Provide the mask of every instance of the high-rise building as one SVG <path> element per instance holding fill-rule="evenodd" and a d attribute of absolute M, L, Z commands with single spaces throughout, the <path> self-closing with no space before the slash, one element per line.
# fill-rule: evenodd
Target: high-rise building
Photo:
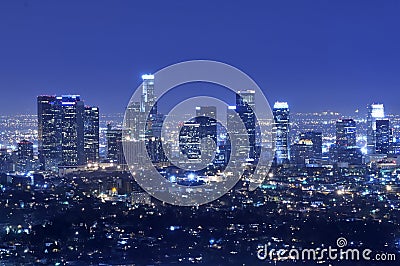
<path fill-rule="evenodd" d="M 142 92 L 140 106 L 140 111 L 143 112 L 148 112 L 151 114 L 156 114 L 157 112 L 157 107 L 156 100 L 157 102 L 156 96 L 154 90 L 154 75 L 146 74 L 147 75 L 142 75 L 143 84 L 142 85 Z"/>
<path fill-rule="evenodd" d="M 274 160 L 277 165 L 282 165 L 280 164 L 288 163 L 290 158 L 289 153 L 289 105 L 285 102 L 276 102 L 273 107 L 274 125 L 273 129 L 275 136 L 275 156 Z"/>
<path fill-rule="evenodd" d="M 84 144 L 85 162 L 90 163 L 99 162 L 99 107 L 94 107 L 86 106 L 84 113 Z"/>
<path fill-rule="evenodd" d="M 108 124 L 107 127 L 106 137 L 107 141 L 107 159 L 108 159 L 113 162 L 120 164 L 125 164 L 125 159 L 123 151 L 122 136 L 122 129 L 112 129 L 112 128 L 111 124 Z"/>
<path fill-rule="evenodd" d="M 375 153 L 380 154 L 387 154 L 390 152 L 391 138 L 391 134 L 390 123 L 389 119 L 378 119 L 376 120 L 375 141 Z"/>
<path fill-rule="evenodd" d="M 356 146 L 356 122 L 352 119 L 341 119 L 336 122 L 336 143 L 335 158 L 336 162 L 341 163 L 346 163 L 356 165 L 362 164 L 362 153 L 359 147 Z"/>
<path fill-rule="evenodd" d="M 52 170 L 56 170 L 59 163 L 61 163 L 62 157 L 62 137 L 61 124 L 62 118 L 61 111 L 62 113 L 61 102 L 54 96 L 42 95 L 37 97 L 38 123 L 38 148 L 39 162 L 41 165 L 41 169 Z"/>
<path fill-rule="evenodd" d="M 257 158 L 256 135 L 256 116 L 254 112 L 255 110 L 255 90 L 245 90 L 243 91 L 239 91 L 236 95 L 236 106 L 235 110 L 241 119 L 246 129 L 249 145 L 248 149 L 249 151 L 248 158 L 253 160 Z M 244 138 L 247 136 L 242 136 Z"/>
<path fill-rule="evenodd" d="M 18 142 L 16 155 L 17 157 L 16 162 L 16 167 L 18 171 L 29 171 L 34 169 L 35 168 L 35 164 L 33 150 L 33 143 L 29 141 L 25 140 Z"/>
<path fill-rule="evenodd" d="M 314 155 L 313 148 L 313 144 L 311 140 L 307 139 L 301 139 L 296 143 L 291 146 L 291 155 L 290 159 L 293 164 L 303 166 L 308 163 L 310 159 L 312 159 Z"/>
<path fill-rule="evenodd" d="M 291 156 L 291 162 L 297 165 L 304 165 L 308 163 L 315 163 L 322 159 L 322 133 L 318 132 L 304 132 L 299 135 L 299 139 L 296 143 L 292 145 L 290 150 Z"/>
<path fill-rule="evenodd" d="M 312 146 L 313 154 L 312 159 L 319 160 L 323 159 L 322 158 L 322 133 L 320 132 L 308 131 L 310 132 L 304 132 L 299 135 L 299 140 L 309 140 L 312 142 Z"/>
<path fill-rule="evenodd" d="M 201 138 L 202 138 L 206 137 L 212 139 L 216 144 L 217 142 L 217 130 L 216 111 L 216 107 L 214 106 L 203 106 L 199 107 L 196 107 L 196 113 L 195 122 L 200 124 L 199 131 L 200 129 L 200 134 Z"/>
<path fill-rule="evenodd" d="M 382 119 L 385 117 L 384 106 L 383 104 L 375 104 L 375 103 L 368 106 L 367 127 L 367 152 L 368 154 L 372 154 L 376 153 L 376 136 L 375 138 L 376 130 L 376 120 L 378 119 Z"/>
<path fill-rule="evenodd" d="M 62 164 L 66 166 L 72 166 L 81 165 L 85 163 L 84 147 L 84 128 L 83 124 L 84 110 L 84 103 L 80 99 L 80 95 L 64 95 L 56 98 L 61 101 L 62 109 L 62 145 Z"/>
<path fill-rule="evenodd" d="M 98 120 L 98 108 L 94 107 L 89 107 L 85 108 L 84 104 L 79 95 L 64 95 L 60 96 L 38 96 L 38 141 L 39 159 L 42 169 L 51 170 L 57 170 L 58 165 L 73 166 L 86 164 L 89 158 L 98 160 L 98 137 L 99 133 Z"/>
<path fill-rule="evenodd" d="M 341 119 L 336 122 L 336 143 L 339 148 L 345 148 L 349 147 L 356 146 L 356 122 L 352 119 Z"/>
<path fill-rule="evenodd" d="M 20 160 L 33 160 L 33 143 L 29 141 L 25 140 L 21 140 L 23 141 L 18 142 L 18 150 L 17 152 L 19 161 Z"/>

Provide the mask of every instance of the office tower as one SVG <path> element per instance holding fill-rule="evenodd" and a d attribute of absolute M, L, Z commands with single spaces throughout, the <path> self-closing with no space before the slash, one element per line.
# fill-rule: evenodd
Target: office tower
<path fill-rule="evenodd" d="M 362 153 L 359 147 L 356 146 L 356 122 L 352 119 L 341 119 L 336 122 L 336 162 L 341 163 L 347 163 L 353 165 L 358 165 L 362 164 Z"/>
<path fill-rule="evenodd" d="M 33 143 L 29 141 L 25 140 L 21 140 L 23 141 L 18 142 L 17 147 L 17 153 L 16 151 L 17 158 L 15 161 L 17 162 L 16 167 L 17 165 L 17 170 L 22 171 L 28 171 L 33 169 L 34 162 L 33 149 Z"/>
<path fill-rule="evenodd" d="M 314 150 L 313 143 L 311 140 L 307 139 L 301 139 L 296 143 L 291 146 L 291 156 L 290 158 L 292 163 L 296 165 L 303 166 L 309 162 L 314 156 Z"/>
<path fill-rule="evenodd" d="M 17 149 L 18 159 L 21 160 L 33 160 L 33 143 L 29 141 L 25 140 L 21 140 L 23 141 L 18 142 L 17 147 L 18 151 Z"/>
<path fill-rule="evenodd" d="M 179 146 L 180 150 L 184 156 L 186 156 L 187 159 L 192 160 L 197 160 L 201 159 L 200 140 L 201 142 L 200 131 L 200 124 L 193 120 L 190 121 L 186 122 L 185 122 L 181 129 L 179 133 Z"/>
<path fill-rule="evenodd" d="M 125 113 L 124 123 L 127 130 L 126 134 L 127 133 L 132 141 L 144 140 L 145 138 L 145 132 L 146 122 L 145 124 L 146 119 L 144 118 L 145 114 L 144 112 L 141 112 L 141 102 L 132 102 L 131 104 L 130 102 Z"/>
<path fill-rule="evenodd" d="M 376 140 L 375 136 L 376 130 L 376 120 L 378 119 L 382 119 L 385 117 L 384 110 L 384 105 L 382 104 L 372 104 L 368 106 L 367 127 L 367 152 L 368 154 L 372 154 L 376 153 Z"/>
<path fill-rule="evenodd" d="M 14 171 L 14 162 L 13 162 L 11 154 L 8 152 L 6 148 L 0 148 L 0 172 L 5 172 Z"/>
<path fill-rule="evenodd" d="M 108 124 L 107 127 L 106 137 L 107 141 L 107 157 L 111 162 L 115 162 L 119 164 L 125 164 L 125 158 L 123 153 L 122 136 L 122 130 L 120 129 L 112 129 L 112 128 L 111 124 Z"/>
<path fill-rule="evenodd" d="M 85 106 L 84 115 L 84 144 L 85 162 L 88 163 L 99 162 L 99 108 L 95 107 Z"/>
<path fill-rule="evenodd" d="M 196 107 L 196 117 L 185 122 L 179 133 L 179 146 L 182 153 L 187 159 L 192 160 L 198 160 L 202 159 L 201 150 L 201 140 L 206 138 L 212 140 L 217 146 L 217 122 L 215 118 L 216 116 L 216 106 L 205 106 L 203 107 Z"/>
<path fill-rule="evenodd" d="M 38 143 L 39 161 L 42 170 L 56 170 L 59 163 L 61 163 L 62 157 L 62 139 L 61 122 L 62 118 L 61 111 L 62 113 L 61 102 L 54 96 L 44 96 L 37 96 L 38 124 Z"/>
<path fill-rule="evenodd" d="M 336 145 L 340 148 L 344 148 L 356 146 L 356 124 L 354 120 L 352 119 L 341 119 L 336 122 Z"/>
<path fill-rule="evenodd" d="M 143 112 L 148 112 L 151 114 L 155 114 L 157 113 L 156 96 L 154 90 L 154 75 L 150 75 L 149 74 L 145 75 L 142 75 L 143 84 L 142 85 L 142 92 L 140 106 L 140 111 Z"/>
<path fill-rule="evenodd" d="M 157 114 L 151 114 L 147 120 L 147 122 L 145 126 L 146 130 L 145 137 L 147 139 L 155 137 L 157 138 L 161 138 L 162 132 L 162 127 L 165 117 L 163 114 Z"/>
<path fill-rule="evenodd" d="M 296 143 L 292 145 L 290 150 L 291 154 L 291 162 L 297 165 L 304 165 L 310 163 L 314 163 L 322 159 L 322 133 L 318 132 L 304 132 L 299 135 L 299 139 Z"/>
<path fill-rule="evenodd" d="M 310 140 L 312 143 L 312 148 L 313 152 L 312 159 L 319 160 L 323 159 L 322 158 L 322 133 L 320 132 L 315 132 L 311 131 L 309 132 L 305 132 L 300 134 L 299 136 L 299 140 Z"/>
<path fill-rule="evenodd" d="M 151 163 L 159 163 L 168 162 L 168 159 L 164 152 L 163 145 L 161 138 L 152 137 L 154 138 L 149 138 L 146 142 L 146 148 L 151 161 L 153 162 Z"/>
<path fill-rule="evenodd" d="M 289 159 L 289 105 L 285 102 L 276 102 L 273 107 L 274 125 L 273 129 L 275 136 L 275 158 L 274 160 L 277 165 L 282 165 L 280 164 L 288 163 Z"/>
<path fill-rule="evenodd" d="M 196 113 L 195 122 L 200 124 L 199 131 L 200 129 L 200 134 L 201 138 L 202 138 L 206 137 L 212 139 L 216 144 L 217 140 L 217 130 L 216 111 L 216 107 L 214 106 L 204 106 L 200 107 L 196 107 Z"/>
<path fill-rule="evenodd" d="M 378 119 L 374 122 L 376 123 L 375 138 L 375 152 L 378 154 L 388 154 L 390 150 L 391 140 L 390 142 L 391 134 L 390 123 L 389 119 Z"/>
<path fill-rule="evenodd" d="M 236 136 L 235 140 L 234 140 L 236 144 L 236 153 L 238 158 L 242 158 L 245 160 L 239 163 L 245 163 L 249 157 L 249 153 L 248 146 L 246 146 L 246 142 L 249 139 L 247 133 L 247 129 L 245 134 L 240 134 L 243 132 L 239 132 L 240 127 L 239 123 L 243 123 L 243 122 L 239 116 L 240 122 L 236 119 L 239 114 L 236 111 L 237 106 L 228 106 L 227 111 L 227 126 L 230 131 Z M 227 160 L 229 161 L 230 158 L 231 148 L 229 145 L 227 148 L 226 146 Z M 227 136 L 229 139 L 229 141 L 233 140 L 231 136 Z"/>
<path fill-rule="evenodd" d="M 254 101 L 255 94 L 255 90 L 247 90 L 243 91 L 239 91 L 236 95 L 236 106 L 235 110 L 241 119 L 247 131 L 247 135 L 249 146 L 248 148 L 249 150 L 248 158 L 253 160 L 257 158 L 256 137 L 256 117 L 254 112 L 255 108 L 255 99 Z"/>
<path fill-rule="evenodd" d="M 84 143 L 84 127 L 83 123 L 84 115 L 84 103 L 80 99 L 80 95 L 64 95 L 56 98 L 61 101 L 62 109 L 62 164 L 66 166 L 73 166 L 85 164 Z"/>

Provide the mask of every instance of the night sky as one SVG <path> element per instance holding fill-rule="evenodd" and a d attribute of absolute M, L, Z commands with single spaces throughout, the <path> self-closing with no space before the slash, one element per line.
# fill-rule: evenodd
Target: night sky
<path fill-rule="evenodd" d="M 384 102 L 388 113 L 400 113 L 400 1 L 350 1 L 346 0 L 328 1 L 264 1 L 161 1 L 0 1 L 0 83 L 1 99 L 0 114 L 36 113 L 36 96 L 42 94 L 57 94 L 74 93 L 81 94 L 87 104 L 100 106 L 102 113 L 123 112 L 134 89 L 139 85 L 141 74 L 154 72 L 168 65 L 186 60 L 205 59 L 221 61 L 237 67 L 251 76 L 264 91 L 270 102 L 278 100 L 288 101 L 293 112 L 332 110 L 351 114 L 357 109 L 363 112 L 369 102 Z"/>

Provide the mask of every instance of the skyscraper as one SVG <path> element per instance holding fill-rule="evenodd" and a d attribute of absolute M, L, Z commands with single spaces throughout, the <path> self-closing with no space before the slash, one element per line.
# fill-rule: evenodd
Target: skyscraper
<path fill-rule="evenodd" d="M 33 160 L 33 143 L 29 141 L 25 140 L 21 140 L 23 141 L 18 142 L 18 152 L 17 150 L 19 160 Z"/>
<path fill-rule="evenodd" d="M 55 96 L 50 96 L 45 95 L 37 97 L 38 123 L 38 143 L 39 161 L 41 165 L 41 169 L 45 170 L 56 170 L 58 165 L 61 161 L 62 148 L 61 146 L 62 140 L 61 121 L 62 117 L 61 112 L 61 102 L 57 100 Z"/>
<path fill-rule="evenodd" d="M 56 98 L 61 101 L 62 109 L 62 164 L 66 166 L 73 166 L 80 165 L 85 163 L 84 148 L 84 129 L 83 125 L 84 107 L 84 103 L 80 99 L 80 95 L 64 95 Z"/>
<path fill-rule="evenodd" d="M 150 114 L 155 114 L 157 113 L 156 96 L 154 90 L 154 75 L 146 74 L 147 75 L 142 75 L 143 84 L 142 85 L 142 92 L 140 106 L 140 111 L 143 112 L 150 112 Z"/>
<path fill-rule="evenodd" d="M 122 136 L 122 129 L 112 129 L 112 128 L 111 124 L 108 124 L 107 127 L 106 137 L 107 141 L 107 159 L 108 159 L 113 162 L 120 164 L 125 164 L 125 158 L 123 153 Z"/>
<path fill-rule="evenodd" d="M 33 152 L 33 143 L 29 141 L 25 140 L 21 140 L 23 141 L 18 142 L 17 149 L 18 147 L 17 154 L 18 158 L 17 167 L 18 170 L 25 171 L 32 170 L 33 160 L 34 159 Z"/>
<path fill-rule="evenodd" d="M 299 140 L 309 140 L 312 142 L 312 146 L 313 154 L 312 158 L 317 160 L 321 160 L 322 158 L 322 133 L 320 132 L 308 131 L 310 132 L 304 132 L 299 135 Z"/>
<path fill-rule="evenodd" d="M 273 107 L 274 125 L 273 129 L 275 136 L 275 156 L 274 160 L 277 165 L 282 165 L 280 164 L 288 163 L 290 157 L 289 156 L 289 105 L 285 102 L 276 102 Z"/>
<path fill-rule="evenodd" d="M 305 165 L 303 164 L 314 162 L 322 159 L 322 133 L 318 132 L 305 132 L 300 134 L 298 142 L 292 145 L 290 150 L 291 154 L 291 160 L 293 164 L 300 165 Z"/>
<path fill-rule="evenodd" d="M 246 90 L 240 91 L 236 94 L 236 106 L 235 110 L 241 119 L 246 129 L 247 133 L 248 143 L 249 141 L 249 151 L 248 158 L 253 160 L 257 158 L 256 139 L 256 117 L 254 112 L 255 108 L 255 99 L 254 101 L 255 94 L 255 90 Z"/>
<path fill-rule="evenodd" d="M 86 106 L 84 113 L 84 144 L 85 162 L 87 163 L 91 162 L 91 163 L 99 161 L 99 107 L 94 107 Z"/>
<path fill-rule="evenodd" d="M 341 119 L 336 122 L 336 162 L 341 163 L 346 163 L 354 165 L 358 165 L 362 164 L 362 153 L 359 147 L 356 146 L 356 122 L 352 119 Z"/>
<path fill-rule="evenodd" d="M 356 146 L 356 124 L 354 120 L 352 119 L 341 119 L 336 122 L 336 143 L 339 149 L 340 148 L 344 148 Z"/>
<path fill-rule="evenodd" d="M 375 142 L 375 150 L 377 154 L 388 154 L 390 150 L 391 140 L 390 142 L 391 134 L 390 123 L 389 119 L 377 119 L 376 121 Z"/>
<path fill-rule="evenodd" d="M 313 158 L 314 153 L 313 152 L 313 144 L 311 140 L 307 139 L 301 139 L 296 143 L 291 146 L 291 162 L 296 165 L 303 166 L 308 163 L 309 160 Z"/>
<path fill-rule="evenodd" d="M 367 127 L 367 152 L 368 154 L 372 154 L 376 153 L 376 140 L 375 136 L 376 126 L 376 120 L 379 119 L 383 119 L 385 116 L 384 109 L 384 105 L 382 104 L 372 104 L 368 106 Z"/>

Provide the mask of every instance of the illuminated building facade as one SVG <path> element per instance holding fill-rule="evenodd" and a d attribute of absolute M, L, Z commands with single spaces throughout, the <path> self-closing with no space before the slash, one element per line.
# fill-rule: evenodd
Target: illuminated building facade
<path fill-rule="evenodd" d="M 94 107 L 86 106 L 84 112 L 84 147 L 85 159 L 86 163 L 90 163 L 99 162 L 99 107 Z"/>
<path fill-rule="evenodd" d="M 123 153 L 122 136 L 122 130 L 120 129 L 112 129 L 112 128 L 111 124 L 108 124 L 107 127 L 106 137 L 107 141 L 107 159 L 113 162 L 120 164 L 125 164 L 125 158 Z"/>
<path fill-rule="evenodd" d="M 81 165 L 85 163 L 84 148 L 84 129 L 83 125 L 84 107 L 84 103 L 80 99 L 80 95 L 65 95 L 56 98 L 61 101 L 62 111 L 62 165 L 69 166 Z"/>
<path fill-rule="evenodd" d="M 33 143 L 29 141 L 25 140 L 23 140 L 19 142 L 17 146 L 18 150 L 17 149 L 18 159 L 21 160 L 33 160 Z"/>
<path fill-rule="evenodd" d="M 274 125 L 273 129 L 275 136 L 275 156 L 274 161 L 277 165 L 281 165 L 289 162 L 289 105 L 285 102 L 276 102 L 273 107 Z"/>
<path fill-rule="evenodd" d="M 61 111 L 62 113 L 61 102 L 54 96 L 42 95 L 37 97 L 38 133 L 38 144 L 39 160 L 42 170 L 56 170 L 58 165 L 61 161 L 62 147 L 61 148 L 62 138 L 61 124 L 62 118 Z"/>
<path fill-rule="evenodd" d="M 249 150 L 248 158 L 253 160 L 257 158 L 256 137 L 256 117 L 254 112 L 255 108 L 255 90 L 245 90 L 243 91 L 239 91 L 236 95 L 236 106 L 235 110 L 241 119 L 245 127 L 247 132 L 247 136 L 243 136 L 243 138 L 247 137 L 249 144 L 248 150 Z"/>
<path fill-rule="evenodd" d="M 299 135 L 299 139 L 296 143 L 292 145 L 290 150 L 291 154 L 290 158 L 292 163 L 296 165 L 303 165 L 308 164 L 315 163 L 322 159 L 322 133 L 318 132 L 304 132 Z"/>
<path fill-rule="evenodd" d="M 373 103 L 375 104 L 371 104 L 368 106 L 367 125 L 367 152 L 368 154 L 372 154 L 376 153 L 376 136 L 375 138 L 376 130 L 376 120 L 378 119 L 382 119 L 385 117 L 384 106 L 383 104 L 379 104 Z"/>
<path fill-rule="evenodd" d="M 336 143 L 339 148 L 344 148 L 356 146 L 356 122 L 352 119 L 341 119 L 336 122 Z"/>
<path fill-rule="evenodd" d="M 363 157 L 362 153 L 360 149 L 356 144 L 356 122 L 352 119 L 341 119 L 336 122 L 336 159 L 335 159 L 337 163 L 347 163 L 351 165 L 361 165 L 363 161 Z"/>
<path fill-rule="evenodd" d="M 391 141 L 391 134 L 390 123 L 389 119 L 379 119 L 375 121 L 377 122 L 376 123 L 375 140 L 376 138 L 375 145 L 375 149 L 377 154 L 388 154 L 390 150 Z"/>

